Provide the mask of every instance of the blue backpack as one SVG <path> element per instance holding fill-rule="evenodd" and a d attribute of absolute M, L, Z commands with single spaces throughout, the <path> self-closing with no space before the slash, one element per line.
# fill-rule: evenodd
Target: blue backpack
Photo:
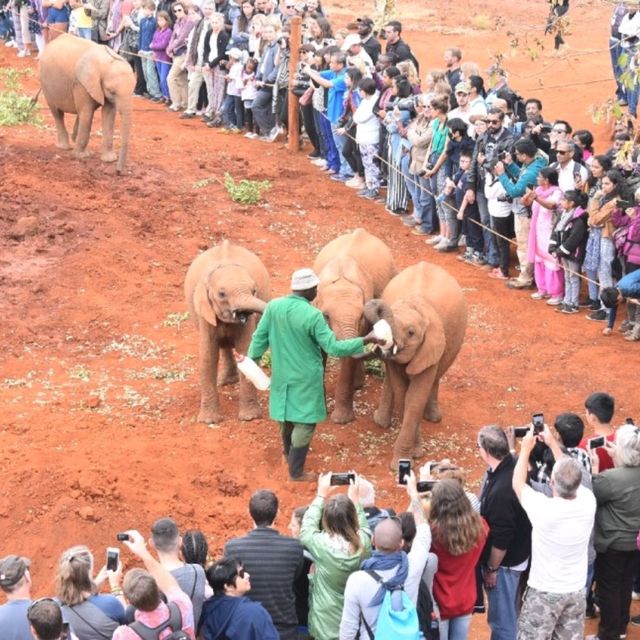
<path fill-rule="evenodd" d="M 399 596 L 401 608 L 394 608 L 392 601 L 392 591 L 385 590 L 384 598 L 378 616 L 374 635 L 363 616 L 361 619 L 371 640 L 420 640 L 424 638 L 420 628 L 418 613 L 416 607 L 402 588 L 393 592 L 395 596 L 393 600 L 397 602 Z M 374 570 L 366 572 L 380 584 L 384 581 Z"/>

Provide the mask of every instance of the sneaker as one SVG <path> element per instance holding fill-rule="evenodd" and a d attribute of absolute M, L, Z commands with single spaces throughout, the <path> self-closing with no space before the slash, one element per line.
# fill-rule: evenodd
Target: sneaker
<path fill-rule="evenodd" d="M 257 139 L 259 135 L 254 132 L 247 132 L 244 137 L 250 139 Z"/>
<path fill-rule="evenodd" d="M 507 285 L 508 288 L 517 290 L 524 289 L 528 289 L 533 286 L 533 282 L 524 282 L 517 278 L 510 279 Z"/>
<path fill-rule="evenodd" d="M 426 243 L 430 245 L 436 245 L 440 243 L 443 239 L 441 235 L 437 235 L 426 240 Z"/>
<path fill-rule="evenodd" d="M 640 626 L 640 615 L 636 616 L 635 616 L 630 619 L 630 623 L 635 626 Z"/>
<path fill-rule="evenodd" d="M 196 117 L 196 114 L 193 112 L 184 111 L 180 116 L 180 119 L 192 119 Z"/>
<path fill-rule="evenodd" d="M 457 251 L 457 246 L 456 244 L 451 242 L 452 241 L 446 241 L 446 243 L 442 243 L 435 246 L 435 249 L 440 252 L 452 252 Z"/>
<path fill-rule="evenodd" d="M 363 196 L 367 199 L 375 201 L 379 196 L 379 192 L 375 189 L 371 189 Z"/>
<path fill-rule="evenodd" d="M 362 197 L 366 195 L 370 190 L 370 189 L 365 186 L 364 188 L 359 190 L 357 193 L 358 196 Z"/>
<path fill-rule="evenodd" d="M 489 272 L 488 277 L 494 279 L 505 280 L 509 280 L 508 276 L 504 275 L 500 269 L 498 268 L 494 268 L 493 270 Z"/>
<path fill-rule="evenodd" d="M 327 162 L 326 159 L 322 158 L 317 158 L 313 160 L 310 162 L 316 166 L 323 167 L 323 168 L 327 166 Z"/>
<path fill-rule="evenodd" d="M 164 98 L 161 96 L 156 96 L 158 97 L 153 97 L 151 98 L 151 102 L 158 104 L 158 103 L 162 103 L 164 102 Z"/>
<path fill-rule="evenodd" d="M 582 302 L 579 303 L 579 306 L 582 307 L 592 307 L 590 306 L 597 302 L 598 301 L 588 298 Z"/>
<path fill-rule="evenodd" d="M 10 39 L 5 42 L 5 47 L 13 47 L 13 48 L 17 47 L 15 40 L 11 39 Z"/>
<path fill-rule="evenodd" d="M 471 259 L 471 264 L 475 265 L 473 266 L 483 267 L 487 265 L 487 262 L 484 256 L 475 254 Z"/>
<path fill-rule="evenodd" d="M 350 179 L 345 182 L 345 186 L 346 186 L 350 188 L 362 189 L 364 185 L 365 184 L 363 179 L 358 176 L 354 176 L 354 177 Z"/>
<path fill-rule="evenodd" d="M 320 153 L 319 151 L 315 150 L 306 156 L 308 157 L 306 158 L 313 159 L 319 159 L 321 158 Z"/>
<path fill-rule="evenodd" d="M 336 173 L 330 176 L 332 180 L 341 182 L 346 183 L 350 178 L 346 176 L 342 175 L 338 173 Z"/>
<path fill-rule="evenodd" d="M 412 229 L 411 230 L 411 234 L 418 236 L 423 236 L 430 235 L 430 232 L 424 231 L 421 227 L 417 226 Z"/>
<path fill-rule="evenodd" d="M 578 306 L 576 306 L 568 304 L 563 304 L 560 309 L 562 313 L 569 314 L 574 314 L 579 313 L 579 309 Z"/>
<path fill-rule="evenodd" d="M 599 310 L 594 311 L 585 317 L 589 320 L 596 321 L 604 321 L 608 318 L 608 314 L 606 310 L 602 309 L 597 309 Z"/>
<path fill-rule="evenodd" d="M 17 53 L 17 57 L 21 58 L 31 56 L 31 52 L 30 51 L 25 49 L 26 50 L 21 50 Z"/>
<path fill-rule="evenodd" d="M 275 142 L 279 136 L 283 133 L 283 130 L 278 126 L 274 126 L 273 128 L 264 138 L 271 142 Z"/>
<path fill-rule="evenodd" d="M 530 297 L 535 300 L 540 300 L 545 299 L 549 297 L 548 295 L 539 291 L 535 291 L 537 292 L 532 293 Z"/>
<path fill-rule="evenodd" d="M 168 109 L 169 111 L 176 112 L 181 110 L 179 106 L 175 105 L 171 105 Z"/>
<path fill-rule="evenodd" d="M 458 242 L 458 247 L 466 247 L 466 236 L 464 235 L 460 235 Z"/>
<path fill-rule="evenodd" d="M 410 227 L 415 227 L 418 223 L 418 222 L 414 216 L 410 215 L 405 217 L 402 221 L 403 225 Z"/>
<path fill-rule="evenodd" d="M 546 304 L 552 306 L 557 306 L 563 303 L 563 299 L 559 297 L 551 297 L 547 300 Z"/>
<path fill-rule="evenodd" d="M 593 311 L 597 311 L 601 309 L 601 305 L 600 301 L 596 300 L 594 300 L 589 307 L 589 309 Z"/>
<path fill-rule="evenodd" d="M 229 133 L 234 134 L 240 134 L 243 132 L 240 128 L 236 127 L 232 127 L 229 129 Z"/>
<path fill-rule="evenodd" d="M 470 259 L 472 255 L 472 251 L 467 248 L 463 253 L 460 254 L 455 258 L 459 261 L 466 261 Z"/>
<path fill-rule="evenodd" d="M 388 207 L 385 207 L 385 211 L 391 215 L 394 216 L 398 217 L 405 214 L 404 213 L 404 212 L 394 210 Z"/>

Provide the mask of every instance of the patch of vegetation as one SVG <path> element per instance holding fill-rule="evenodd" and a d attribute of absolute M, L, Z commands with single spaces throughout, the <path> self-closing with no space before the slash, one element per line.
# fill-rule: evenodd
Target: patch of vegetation
<path fill-rule="evenodd" d="M 192 186 L 195 189 L 199 189 L 203 188 L 216 181 L 214 177 L 210 177 L 194 182 Z"/>
<path fill-rule="evenodd" d="M 174 327 L 179 330 L 182 323 L 189 319 L 190 313 L 187 311 L 183 313 L 176 312 L 174 313 L 169 313 L 163 322 L 163 327 Z"/>
<path fill-rule="evenodd" d="M 0 126 L 16 126 L 24 124 L 30 124 L 42 127 L 43 122 L 38 110 L 37 102 L 23 93 L 20 81 L 21 77 L 31 74 L 31 70 L 22 71 L 14 68 L 0 69 L 0 83 L 4 86 L 0 93 Z"/>
<path fill-rule="evenodd" d="M 76 365 L 69 370 L 68 374 L 70 378 L 80 380 L 85 382 L 89 381 L 90 377 L 89 371 L 82 365 Z"/>
<path fill-rule="evenodd" d="M 384 378 L 384 364 L 381 359 L 376 358 L 369 360 L 365 361 L 364 366 L 365 372 L 374 376 L 378 378 Z"/>
<path fill-rule="evenodd" d="M 253 205 L 259 203 L 262 199 L 263 192 L 271 189 L 271 183 L 268 181 L 256 181 L 243 179 L 237 182 L 234 179 L 229 173 L 225 173 L 224 178 L 224 186 L 232 200 L 239 203 Z"/>
<path fill-rule="evenodd" d="M 471 17 L 470 22 L 473 28 L 477 30 L 490 30 L 494 27 L 494 23 L 491 17 L 485 14 L 478 14 Z"/>
<path fill-rule="evenodd" d="M 261 358 L 260 363 L 259 363 L 262 368 L 271 369 L 272 363 L 270 350 L 267 350 L 263 355 Z"/>

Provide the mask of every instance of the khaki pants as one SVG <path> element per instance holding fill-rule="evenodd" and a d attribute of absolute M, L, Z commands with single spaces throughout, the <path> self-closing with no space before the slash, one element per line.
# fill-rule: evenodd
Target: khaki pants
<path fill-rule="evenodd" d="M 204 76 L 202 71 L 202 67 L 194 67 L 194 69 L 188 73 L 188 96 L 187 113 L 195 113 L 197 109 L 198 100 L 202 83 L 204 80 Z"/>
<path fill-rule="evenodd" d="M 186 108 L 188 102 L 187 77 L 187 72 L 183 68 L 186 55 L 183 55 L 175 57 L 168 75 L 167 80 L 171 102 L 173 106 L 180 108 Z"/>
<path fill-rule="evenodd" d="M 533 280 L 532 275 L 532 267 L 527 258 L 528 250 L 528 241 L 531 221 L 529 217 L 522 215 L 514 215 L 514 225 L 516 237 L 517 247 L 516 251 L 520 268 L 520 274 L 517 279 L 522 283 L 531 284 Z"/>

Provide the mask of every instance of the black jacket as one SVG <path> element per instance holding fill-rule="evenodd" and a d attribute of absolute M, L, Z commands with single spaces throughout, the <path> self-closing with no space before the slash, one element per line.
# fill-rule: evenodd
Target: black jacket
<path fill-rule="evenodd" d="M 213 31 L 205 41 L 204 56 L 203 56 L 205 64 L 209 64 L 212 69 L 219 66 L 220 61 L 229 59 L 226 53 L 227 45 L 229 41 L 229 36 L 226 31 L 222 30 L 217 34 L 217 48 L 218 56 L 209 62 L 209 56 L 211 49 L 210 40 L 214 36 Z"/>
<path fill-rule="evenodd" d="M 523 562 L 530 556 L 531 548 L 531 524 L 512 487 L 512 479 L 516 460 L 509 454 L 498 466 L 494 471 L 488 470 L 485 477 L 480 497 L 481 505 L 481 514 L 486 520 L 490 528 L 482 558 L 483 563 L 487 562 L 492 546 L 507 551 L 500 566 L 509 567 L 516 566 Z"/>
<path fill-rule="evenodd" d="M 471 189 L 475 191 L 484 188 L 484 176 L 485 172 L 482 166 L 487 166 L 498 153 L 505 151 L 511 152 L 514 143 L 514 139 L 512 133 L 503 127 L 497 137 L 487 131 L 482 134 L 476 141 L 471 164 L 467 177 L 466 189 Z M 478 165 L 477 157 L 479 153 L 483 153 L 486 157 L 484 165 Z"/>
<path fill-rule="evenodd" d="M 417 71 L 419 71 L 419 64 L 412 52 L 408 44 L 407 44 L 400 38 L 396 43 L 387 43 L 386 48 L 386 54 L 393 54 L 395 58 L 394 64 L 406 60 L 411 60 L 415 66 Z"/>
<path fill-rule="evenodd" d="M 363 47 L 370 57 L 374 65 L 376 64 L 379 56 L 381 52 L 381 47 L 380 43 L 374 35 L 372 35 L 362 42 Z"/>
<path fill-rule="evenodd" d="M 584 259 L 588 234 L 588 211 L 582 209 L 580 214 L 570 219 L 561 231 L 553 229 L 550 239 L 549 252 L 555 251 L 558 258 L 567 258 L 582 263 Z"/>

